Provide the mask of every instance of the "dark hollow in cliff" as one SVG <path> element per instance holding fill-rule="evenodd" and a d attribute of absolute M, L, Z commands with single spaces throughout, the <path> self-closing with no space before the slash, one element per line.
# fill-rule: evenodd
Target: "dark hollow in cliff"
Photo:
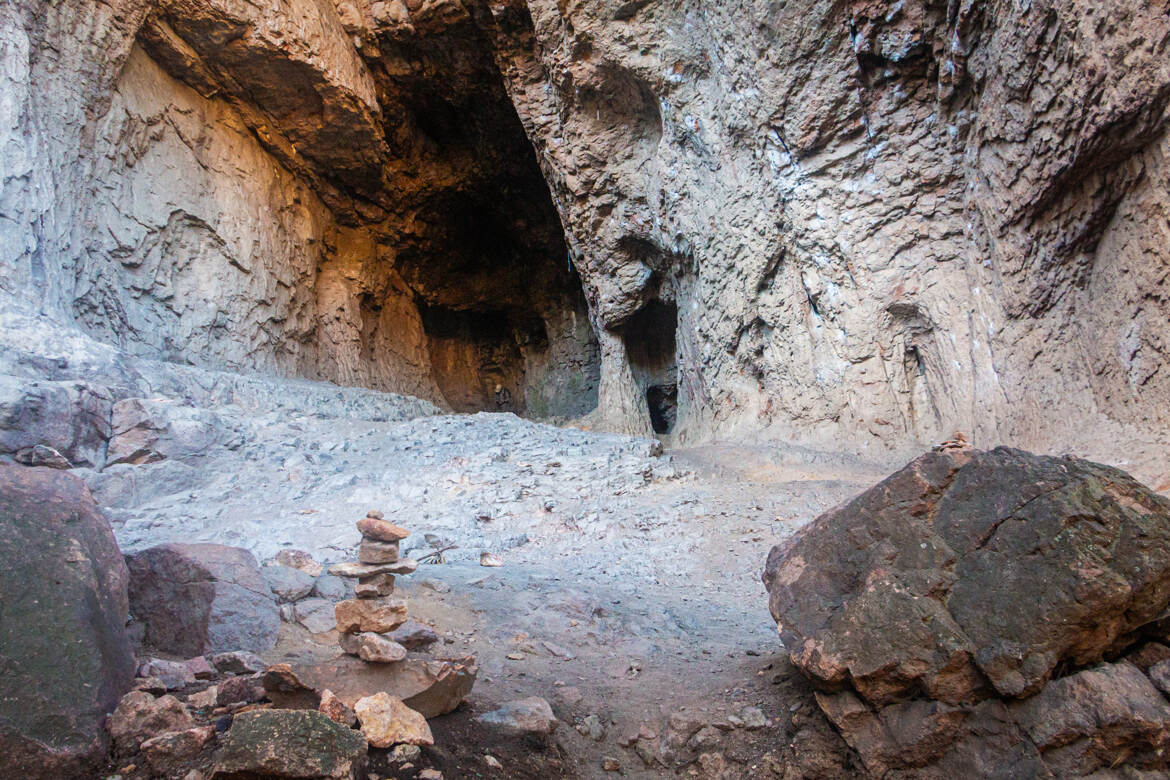
<path fill-rule="evenodd" d="M 677 308 L 674 303 L 653 300 L 633 316 L 624 328 L 624 336 L 631 368 L 640 393 L 645 397 L 653 430 L 659 434 L 668 434 L 673 430 L 677 416 L 678 380 L 678 363 L 676 355 Z"/>

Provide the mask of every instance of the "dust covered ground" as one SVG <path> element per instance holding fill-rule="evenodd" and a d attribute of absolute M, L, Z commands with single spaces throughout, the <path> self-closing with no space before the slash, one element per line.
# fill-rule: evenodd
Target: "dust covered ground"
<path fill-rule="evenodd" d="M 211 541 L 248 547 L 264 562 L 286 547 L 305 549 L 325 563 L 352 558 L 359 538 L 353 523 L 372 508 L 414 531 L 404 546 L 416 558 L 449 546 L 442 559 L 398 580 L 413 617 L 432 624 L 443 639 L 435 655 L 476 655 L 480 669 L 477 684 L 462 710 L 432 722 L 438 744 L 425 761 L 455 777 L 614 777 L 651 777 L 687 774 L 708 777 L 831 776 L 846 770 L 843 746 L 819 715 L 808 692 L 783 657 L 759 573 L 769 549 L 813 517 L 879 480 L 890 466 L 793 446 L 709 446 L 663 452 L 660 442 L 537 424 L 504 414 L 426 416 L 400 422 L 221 407 L 216 422 L 232 430 L 214 446 L 141 465 L 116 465 L 88 476 L 126 551 L 168 541 Z M 487 733 L 470 719 L 500 702 L 530 696 L 546 697 L 561 723 L 549 744 L 532 744 Z M 299 625 L 285 623 L 271 661 L 332 657 L 337 651 L 334 632 L 311 635 Z M 500 568 L 479 565 L 485 550 L 503 559 Z M 504 768 L 488 766 L 488 753 Z"/>

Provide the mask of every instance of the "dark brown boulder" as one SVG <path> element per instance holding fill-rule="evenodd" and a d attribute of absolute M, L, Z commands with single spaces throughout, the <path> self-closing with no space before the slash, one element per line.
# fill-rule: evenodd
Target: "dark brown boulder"
<path fill-rule="evenodd" d="M 133 680 L 135 664 L 125 626 L 127 618 L 127 571 L 108 523 L 80 479 L 58 470 L 0 464 L 0 619 L 0 767 L 2 776 L 27 778 L 87 776 L 95 762 L 104 759 L 107 744 L 103 721 Z"/>
<path fill-rule="evenodd" d="M 176 544 L 158 545 L 127 557 L 131 577 L 129 593 L 131 613 L 144 627 L 144 645 L 156 650 L 187 656 L 244 650 L 256 653 L 266 652 L 274 646 L 279 628 L 279 614 L 270 590 L 253 555 L 241 548 L 215 544 Z"/>
<path fill-rule="evenodd" d="M 1170 599 L 1170 504 L 1119 470 L 1077 459 L 1040 457 L 1003 447 L 987 453 L 963 448 L 927 454 L 852 501 L 825 514 L 770 554 L 764 577 L 773 614 L 793 661 L 819 690 L 816 701 L 871 774 L 884 778 L 1076 776 L 1119 766 L 1152 771 L 1166 771 L 1170 708 L 1142 667 L 1154 669 L 1164 655 L 1155 638 L 1166 638 L 1165 616 Z"/>
<path fill-rule="evenodd" d="M 1005 447 L 988 452 L 961 450 L 926 454 L 856 499 L 825 514 L 770 553 L 764 577 L 773 614 L 795 663 L 825 691 L 850 686 L 876 706 L 919 695 L 950 703 L 979 700 L 994 693 L 1015 698 L 1037 692 L 1060 664 L 1084 666 L 1127 644 L 1138 629 L 1159 617 L 1170 603 L 1170 503 L 1117 469 L 1077 459 L 1041 457 Z"/>

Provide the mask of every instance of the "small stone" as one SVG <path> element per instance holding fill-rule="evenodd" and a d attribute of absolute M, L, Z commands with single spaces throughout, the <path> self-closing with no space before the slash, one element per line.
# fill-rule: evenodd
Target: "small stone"
<path fill-rule="evenodd" d="M 486 567 L 500 567 L 504 566 L 504 561 L 498 556 L 490 552 L 485 551 L 480 554 L 480 565 Z"/>
<path fill-rule="evenodd" d="M 485 754 L 483 757 L 485 763 L 490 767 L 494 769 L 501 770 L 503 769 L 501 762 L 493 756 L 489 754 Z"/>
<path fill-rule="evenodd" d="M 421 758 L 421 750 L 417 745 L 400 744 L 395 746 L 389 755 L 391 762 L 401 764 L 415 762 Z"/>
<path fill-rule="evenodd" d="M 305 551 L 296 549 L 287 549 L 279 552 L 275 560 L 277 564 L 299 570 L 314 578 L 320 576 L 323 571 L 323 566 L 314 560 L 311 554 Z"/>
<path fill-rule="evenodd" d="M 158 677 L 141 677 L 135 679 L 132 686 L 132 690 L 143 691 L 159 697 L 167 692 L 167 688 L 164 682 Z"/>
<path fill-rule="evenodd" d="M 409 559 L 402 559 L 395 563 L 369 565 L 356 562 L 349 562 L 335 565 L 329 568 L 329 572 L 334 575 L 352 579 L 358 579 L 384 573 L 402 575 L 414 573 L 418 566 L 417 560 Z"/>
<path fill-rule="evenodd" d="M 194 676 L 196 680 L 207 680 L 213 678 L 216 674 L 216 670 L 209 662 L 206 657 L 201 655 L 190 659 L 184 662 Z"/>
<path fill-rule="evenodd" d="M 312 633 L 321 633 L 329 631 L 336 627 L 336 622 L 334 604 L 326 599 L 312 598 L 300 602 L 295 605 L 295 613 L 296 621 Z"/>
<path fill-rule="evenodd" d="M 419 780 L 443 780 L 443 775 L 441 771 L 434 769 L 423 769 L 418 775 Z"/>
<path fill-rule="evenodd" d="M 238 676 L 227 679 L 217 686 L 216 705 L 223 707 L 238 704 L 247 704 L 261 701 L 266 697 L 261 674 L 255 674 L 246 676 Z"/>
<path fill-rule="evenodd" d="M 399 547 L 398 542 L 385 542 L 368 539 L 364 539 L 359 546 L 358 556 L 361 563 L 373 565 L 377 564 L 394 563 L 399 560 Z"/>
<path fill-rule="evenodd" d="M 394 641 L 378 633 L 367 632 L 358 634 L 343 633 L 339 635 L 339 644 L 343 652 L 357 656 L 363 660 L 372 663 L 391 663 L 403 660 L 408 656 L 406 648 Z"/>
<path fill-rule="evenodd" d="M 403 646 L 408 650 L 415 651 L 423 650 L 438 641 L 438 636 L 432 628 L 415 620 L 409 620 L 390 634 L 388 638 Z"/>
<path fill-rule="evenodd" d="M 365 697 L 357 702 L 354 709 L 361 726 L 361 731 L 373 748 L 389 748 L 398 744 L 423 745 L 433 745 L 434 741 L 429 727 L 424 717 L 408 707 L 399 699 L 383 691 L 372 696 Z"/>
<path fill-rule="evenodd" d="M 164 734 L 145 741 L 141 744 L 140 749 L 147 763 L 157 776 L 166 776 L 175 774 L 197 757 L 201 751 L 215 736 L 215 726 L 202 726 Z"/>
<path fill-rule="evenodd" d="M 178 690 L 195 683 L 195 675 L 186 663 L 154 658 L 150 658 L 140 665 L 138 672 L 140 677 L 154 677 L 159 679 L 168 690 Z"/>
<path fill-rule="evenodd" d="M 596 741 L 603 741 L 606 731 L 606 729 L 599 716 L 595 714 L 590 714 L 584 718 L 576 725 L 576 729 L 580 734 Z"/>
<path fill-rule="evenodd" d="M 322 693 L 318 711 L 325 715 L 335 722 L 348 727 L 353 727 L 357 721 L 355 712 L 330 690 L 326 689 Z"/>
<path fill-rule="evenodd" d="M 513 652 L 506 655 L 506 659 L 516 661 L 523 660 L 525 657 L 523 653 Z"/>
<path fill-rule="evenodd" d="M 203 711 L 211 710 L 217 706 L 217 702 L 218 686 L 213 685 L 202 691 L 189 695 L 186 699 L 188 706 L 196 710 Z"/>
<path fill-rule="evenodd" d="M 368 511 L 367 518 L 371 518 L 377 520 L 383 520 L 384 516 L 383 512 L 377 509 Z"/>
<path fill-rule="evenodd" d="M 407 621 L 407 604 L 405 599 L 392 597 L 383 600 L 367 599 L 352 599 L 340 602 L 335 607 L 334 613 L 338 630 L 343 633 L 358 633 L 371 632 L 379 634 L 392 631 Z"/>
<path fill-rule="evenodd" d="M 283 565 L 265 566 L 261 571 L 265 581 L 278 603 L 285 603 L 296 602 L 308 596 L 313 590 L 316 581 L 315 578 L 302 570 Z"/>
<path fill-rule="evenodd" d="M 314 585 L 313 594 L 314 596 L 334 602 L 344 599 L 350 596 L 346 581 L 342 578 L 329 574 L 324 574 L 317 579 Z"/>
<path fill-rule="evenodd" d="M 451 586 L 447 583 L 440 580 L 430 579 L 425 579 L 418 582 L 419 586 L 433 591 L 439 594 L 444 594 L 451 591 Z"/>
<path fill-rule="evenodd" d="M 267 664 L 257 654 L 247 651 L 234 651 L 213 655 L 210 661 L 219 672 L 227 674 L 253 674 L 261 672 L 267 668 Z"/>
<path fill-rule="evenodd" d="M 355 594 L 357 598 L 373 598 L 391 595 L 394 591 L 395 583 L 395 577 L 391 574 L 378 574 L 370 577 L 360 578 L 355 588 Z"/>
<path fill-rule="evenodd" d="M 621 764 L 617 759 L 610 757 L 606 757 L 602 759 L 602 767 L 604 771 L 611 772 L 617 772 L 621 770 Z"/>
<path fill-rule="evenodd" d="M 262 674 L 262 683 L 268 697 L 280 708 L 297 709 L 317 709 L 320 705 L 321 696 L 314 688 L 303 683 L 288 663 L 280 663 L 270 667 Z"/>
<path fill-rule="evenodd" d="M 390 542 L 397 542 L 407 538 L 411 534 L 408 530 L 380 518 L 367 517 L 357 523 L 357 528 L 363 537 L 377 541 Z"/>
<path fill-rule="evenodd" d="M 763 712 L 758 708 L 753 706 L 749 706 L 740 711 L 740 715 L 745 729 L 752 730 L 764 729 L 767 725 L 767 719 Z"/>
<path fill-rule="evenodd" d="M 547 641 L 543 641 L 542 644 L 552 655 L 567 660 L 572 660 L 576 657 L 573 652 L 565 648 Z"/>
<path fill-rule="evenodd" d="M 118 751 L 124 754 L 132 752 L 143 742 L 155 736 L 169 732 L 194 727 L 195 723 L 186 706 L 174 696 L 167 695 L 157 698 L 143 691 L 133 691 L 124 695 L 107 721 L 106 726 Z"/>
<path fill-rule="evenodd" d="M 495 710 L 478 716 L 474 719 L 480 723 L 494 727 L 506 733 L 514 735 L 534 734 L 545 735 L 551 734 L 559 723 L 553 714 L 551 707 L 545 699 L 537 697 L 530 697 L 525 699 L 508 702 Z"/>

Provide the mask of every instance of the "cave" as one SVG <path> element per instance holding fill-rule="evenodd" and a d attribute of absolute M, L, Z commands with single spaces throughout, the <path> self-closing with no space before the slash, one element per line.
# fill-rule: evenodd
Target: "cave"
<path fill-rule="evenodd" d="M 639 393 L 644 398 L 653 430 L 658 435 L 670 434 L 676 425 L 678 413 L 678 364 L 676 352 L 676 337 L 678 316 L 677 307 L 673 302 L 652 300 L 625 324 L 623 333 L 629 361 Z"/>

